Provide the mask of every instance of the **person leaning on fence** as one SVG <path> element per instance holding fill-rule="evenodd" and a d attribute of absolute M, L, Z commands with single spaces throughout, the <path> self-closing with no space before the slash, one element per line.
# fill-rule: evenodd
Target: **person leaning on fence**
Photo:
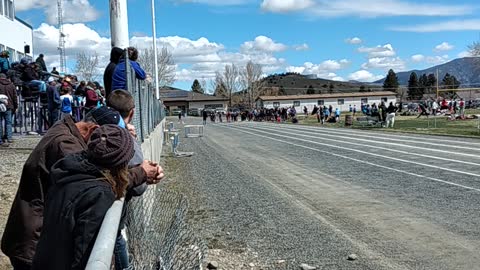
<path fill-rule="evenodd" d="M 113 47 L 111 51 L 110 58 L 110 62 L 105 69 L 103 79 L 104 84 L 105 88 L 105 95 L 108 99 L 108 97 L 112 91 L 112 80 L 115 69 L 120 60 L 122 56 L 124 51 L 120 48 L 116 47 Z"/>
<path fill-rule="evenodd" d="M 83 121 L 75 123 L 72 117 L 68 115 L 49 129 L 32 152 L 24 165 L 17 192 L 11 208 L 1 241 L 1 250 L 10 260 L 15 270 L 22 269 L 30 269 L 36 247 L 42 228 L 43 212 L 45 199 L 44 195 L 48 193 L 50 170 L 53 164 L 69 154 L 81 152 L 87 149 L 87 142 L 95 129 L 106 124 L 120 124 L 120 117 L 117 112 L 106 107 L 101 107 L 89 113 Z M 129 169 L 129 188 L 139 186 L 145 182 L 154 184 L 159 182 L 164 175 L 162 169 L 145 160 L 142 165 Z"/>
<path fill-rule="evenodd" d="M 115 259 L 115 270 L 121 270 L 129 268 L 129 259 L 127 245 L 126 241 L 121 233 L 125 226 L 126 211 L 129 201 L 134 197 L 141 196 L 147 189 L 147 184 L 142 184 L 141 186 L 135 187 L 127 190 L 122 211 L 122 215 L 115 245 L 114 254 Z M 134 126 L 130 124 L 133 119 L 134 114 L 135 104 L 133 97 L 128 91 L 122 90 L 114 90 L 108 97 L 107 102 L 107 106 L 112 108 L 119 112 L 125 123 L 129 131 L 135 136 Z M 135 167 L 142 163 L 144 159 L 141 147 L 137 140 L 134 140 L 134 146 L 135 152 L 133 157 L 129 162 L 129 167 Z"/>
<path fill-rule="evenodd" d="M 50 177 L 50 188 L 46 196 L 47 200 L 44 215 L 44 224 L 32 265 L 32 270 L 50 270 L 85 269 L 97 235 L 105 215 L 108 210 L 115 201 L 125 196 L 128 183 L 128 163 L 134 155 L 134 148 L 133 139 L 127 130 L 116 125 L 105 125 L 95 130 L 92 134 L 88 143 L 86 151 L 68 156 L 54 164 Z"/>
<path fill-rule="evenodd" d="M 124 89 L 127 90 L 126 65 L 125 55 L 122 56 L 115 68 L 112 79 L 112 90 Z M 129 62 L 135 73 L 135 77 L 140 80 L 146 80 L 146 74 L 144 70 L 143 70 L 138 62 L 136 62 L 138 59 L 138 50 L 132 46 L 127 48 Z"/>
<path fill-rule="evenodd" d="M 0 73 L 0 96 L 4 97 L 0 103 L 0 145 L 7 146 L 3 140 L 6 139 L 6 142 L 11 143 L 13 142 L 12 137 L 12 116 L 16 111 L 18 107 L 18 102 L 16 90 L 15 85 L 9 80 L 5 74 Z M 5 135 L 3 128 L 5 126 Z M 5 125 L 2 124 L 2 121 L 4 121 Z"/>
<path fill-rule="evenodd" d="M 34 88 L 41 92 L 46 92 L 46 85 L 44 81 L 41 81 L 37 71 L 37 67 L 36 63 L 31 63 L 26 66 L 24 70 L 21 78 L 24 82 L 28 88 Z M 33 91 L 33 89 L 29 90 Z"/>

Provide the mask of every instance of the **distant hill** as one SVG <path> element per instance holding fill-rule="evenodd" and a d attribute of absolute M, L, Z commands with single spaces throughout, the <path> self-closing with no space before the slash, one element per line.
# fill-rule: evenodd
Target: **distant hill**
<path fill-rule="evenodd" d="M 285 73 L 283 74 L 273 74 L 263 79 L 266 88 L 275 88 L 280 90 L 279 95 L 288 95 L 307 94 L 308 89 L 313 89 L 314 94 L 324 94 L 329 93 L 330 90 L 335 93 L 340 92 L 359 92 L 362 84 L 367 92 L 370 87 L 371 91 L 381 90 L 377 84 L 377 86 L 359 82 L 352 81 L 346 82 L 317 78 L 311 75 L 303 75 L 296 73 Z"/>
<path fill-rule="evenodd" d="M 405 72 L 401 72 L 397 73 L 400 85 L 408 85 L 408 82 L 411 72 L 416 72 L 419 77 L 423 74 L 428 74 L 434 73 L 436 77 L 437 68 L 439 73 L 439 81 L 440 83 L 446 73 L 453 75 L 464 85 L 480 84 L 480 57 L 466 57 L 453 60 L 447 63 L 436 66 L 423 70 L 413 70 Z M 386 78 L 380 80 L 374 83 L 383 83 Z"/>

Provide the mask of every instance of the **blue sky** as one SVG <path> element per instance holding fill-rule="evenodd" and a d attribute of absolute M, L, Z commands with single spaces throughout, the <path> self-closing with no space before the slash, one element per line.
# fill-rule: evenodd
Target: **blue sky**
<path fill-rule="evenodd" d="M 425 68 L 467 55 L 467 45 L 480 39 L 480 19 L 478 15 L 480 4 L 472 0 L 454 1 L 370 0 L 214 0 L 157 0 L 157 32 L 161 46 L 165 46 L 172 52 L 177 65 L 177 87 L 189 88 L 194 78 L 209 80 L 213 78 L 216 71 L 222 70 L 225 64 L 245 65 L 248 60 L 261 64 L 266 74 L 289 71 L 312 74 L 329 79 L 370 81 L 381 78 L 390 67 L 397 71 Z M 75 54 L 80 51 L 95 52 L 103 56 L 102 61 L 107 61 L 109 48 L 109 25 L 108 0 L 71 0 L 65 2 L 65 16 L 67 36 L 67 52 L 70 66 L 74 65 Z M 57 65 L 56 47 L 57 39 L 55 24 L 56 1 L 44 0 L 17 0 L 17 16 L 31 23 L 35 29 L 35 53 L 45 52 L 51 66 Z M 131 42 L 140 48 L 145 47 L 151 42 L 150 0 L 128 0 Z"/>

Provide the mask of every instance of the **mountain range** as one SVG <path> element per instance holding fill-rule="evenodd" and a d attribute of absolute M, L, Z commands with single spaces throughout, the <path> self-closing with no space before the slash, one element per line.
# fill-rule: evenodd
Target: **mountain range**
<path fill-rule="evenodd" d="M 408 81 L 411 73 L 413 72 L 417 73 L 418 78 L 419 77 L 424 74 L 433 74 L 441 79 L 439 79 L 440 84 L 442 80 L 446 73 L 453 75 L 462 83 L 461 87 L 476 87 L 480 86 L 480 57 L 466 57 L 464 58 L 459 58 L 443 64 L 432 67 L 422 70 L 414 70 L 403 72 L 398 72 L 397 75 L 400 85 L 408 85 Z M 385 78 L 375 82 L 376 83 L 383 84 Z M 437 69 L 438 71 L 438 77 L 437 74 Z"/>

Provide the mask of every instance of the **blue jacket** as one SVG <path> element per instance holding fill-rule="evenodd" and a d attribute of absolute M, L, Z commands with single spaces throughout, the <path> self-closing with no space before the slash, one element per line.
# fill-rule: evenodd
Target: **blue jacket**
<path fill-rule="evenodd" d="M 61 104 L 60 97 L 58 89 L 58 87 L 56 86 L 49 85 L 47 89 L 48 109 L 49 110 L 51 111 L 59 109 Z"/>
<path fill-rule="evenodd" d="M 112 91 L 120 89 L 127 90 L 126 71 L 126 64 L 124 59 L 121 59 L 117 66 L 116 66 L 112 79 Z M 145 72 L 140 66 L 137 62 L 129 60 L 130 62 L 131 67 L 134 69 L 136 76 L 137 79 L 144 80 L 146 79 L 146 74 Z"/>
<path fill-rule="evenodd" d="M 10 68 L 10 64 L 8 60 L 8 58 L 6 58 L 0 57 L 0 73 L 5 73 L 6 75 L 6 73 Z"/>

